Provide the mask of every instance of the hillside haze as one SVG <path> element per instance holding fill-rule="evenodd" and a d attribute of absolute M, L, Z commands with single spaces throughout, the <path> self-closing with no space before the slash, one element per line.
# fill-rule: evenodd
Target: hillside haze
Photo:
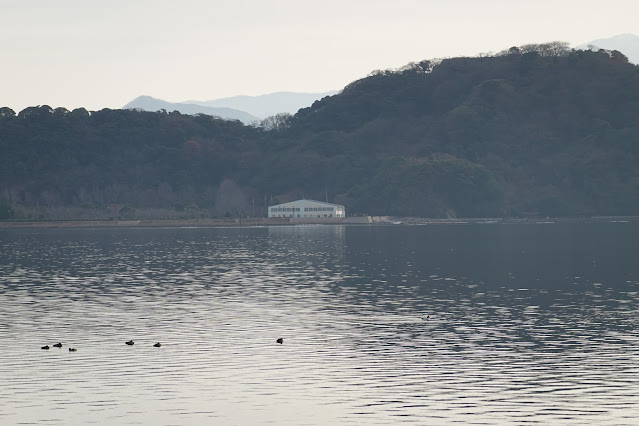
<path fill-rule="evenodd" d="M 639 68 L 616 50 L 572 50 L 563 42 L 512 47 L 492 56 L 420 61 L 395 70 L 379 71 L 348 85 L 337 95 L 322 98 L 293 116 L 280 115 L 265 129 L 210 117 L 125 110 L 73 111 L 45 106 L 29 108 L 17 115 L 8 108 L 0 109 L 0 201 L 4 217 L 51 217 L 84 211 L 105 212 L 117 205 L 123 217 L 141 217 L 154 209 L 182 216 L 214 216 L 263 215 L 266 205 L 303 197 L 329 200 L 346 205 L 349 214 L 361 214 L 442 217 L 577 217 L 599 215 L 636 215 L 639 211 Z"/>
<path fill-rule="evenodd" d="M 237 96 L 207 101 L 187 101 L 179 103 L 173 103 L 148 96 L 140 96 L 124 106 L 123 109 L 136 109 L 153 112 L 164 110 L 168 112 L 177 111 L 181 113 L 190 115 L 205 114 L 231 120 L 239 120 L 246 124 L 254 124 L 266 118 L 280 114 L 295 114 L 299 109 L 311 106 L 314 102 L 323 98 L 338 93 L 334 92 L 315 93 L 278 92 L 259 96 Z"/>
<path fill-rule="evenodd" d="M 136 109 L 153 112 L 164 110 L 168 112 L 178 111 L 183 114 L 193 115 L 200 114 L 205 114 L 230 120 L 239 120 L 246 124 L 250 124 L 259 121 L 259 118 L 245 111 L 240 110 L 227 107 L 204 106 L 191 103 L 174 103 L 168 102 L 148 96 L 140 96 L 124 106 L 123 109 Z"/>

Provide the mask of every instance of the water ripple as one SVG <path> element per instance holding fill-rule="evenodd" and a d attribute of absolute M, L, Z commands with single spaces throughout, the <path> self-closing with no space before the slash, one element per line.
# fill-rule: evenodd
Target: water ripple
<path fill-rule="evenodd" d="M 382 227 L 303 226 L 251 229 L 28 230 L 0 233 L 0 378 L 0 422 L 4 424 L 309 424 L 494 424 L 498 423 L 633 424 L 639 415 L 639 332 L 639 269 L 623 252 L 611 258 L 612 247 L 596 245 L 602 229 L 554 229 L 555 234 L 523 227 Z M 614 239 L 615 244 L 637 244 L 637 230 L 629 227 Z M 571 259 L 570 265 L 553 262 L 557 256 Z M 63 348 L 39 349 L 62 341 Z"/>

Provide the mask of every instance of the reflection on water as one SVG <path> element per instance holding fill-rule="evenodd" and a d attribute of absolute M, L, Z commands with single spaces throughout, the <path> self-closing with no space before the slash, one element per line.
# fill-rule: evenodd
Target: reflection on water
<path fill-rule="evenodd" d="M 55 424 L 334 424 L 561 423 L 634 424 L 639 416 L 639 304 L 638 225 L 631 223 L 615 224 L 463 225 L 408 227 L 309 226 L 226 229 L 26 230 L 0 231 L 0 424 L 46 423 Z M 39 349 L 60 341 L 64 348 Z"/>

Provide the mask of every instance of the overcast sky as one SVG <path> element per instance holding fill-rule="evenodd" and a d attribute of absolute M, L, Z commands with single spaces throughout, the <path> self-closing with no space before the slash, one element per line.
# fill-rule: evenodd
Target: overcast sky
<path fill-rule="evenodd" d="M 173 102 L 213 99 L 237 95 L 259 95 L 278 91 L 321 92 L 339 89 L 374 70 L 399 67 L 411 61 L 500 51 L 514 45 L 560 40 L 575 46 L 592 40 L 624 33 L 639 33 L 639 0 L 314 0 L 174 0 L 0 0 L 0 106 L 8 106 L 18 112 L 28 106 L 47 104 L 53 107 L 98 109 L 119 108 L 139 95 L 147 95 Z"/>

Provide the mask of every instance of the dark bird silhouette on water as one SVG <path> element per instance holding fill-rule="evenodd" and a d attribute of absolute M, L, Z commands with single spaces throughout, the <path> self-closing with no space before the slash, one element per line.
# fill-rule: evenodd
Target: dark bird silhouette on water
<path fill-rule="evenodd" d="M 69 348 L 69 350 L 68 348 L 69 352 L 75 352 L 78 350 L 75 348 Z"/>
<path fill-rule="evenodd" d="M 46 350 L 50 349 L 51 348 L 47 345 L 46 345 L 42 347 L 41 348 L 41 349 Z"/>
<path fill-rule="evenodd" d="M 155 343 L 153 346 L 156 347 L 160 347 L 162 346 L 160 342 Z"/>
<path fill-rule="evenodd" d="M 283 338 L 279 338 L 275 341 L 278 342 L 276 343 L 283 344 L 283 340 L 284 342 Z"/>
<path fill-rule="evenodd" d="M 132 346 L 133 344 L 134 346 L 134 341 L 132 340 L 128 341 L 127 340 L 126 345 Z"/>
<path fill-rule="evenodd" d="M 62 346 L 62 344 L 60 343 L 56 343 L 58 344 L 54 344 L 53 346 L 59 348 L 63 347 Z"/>

